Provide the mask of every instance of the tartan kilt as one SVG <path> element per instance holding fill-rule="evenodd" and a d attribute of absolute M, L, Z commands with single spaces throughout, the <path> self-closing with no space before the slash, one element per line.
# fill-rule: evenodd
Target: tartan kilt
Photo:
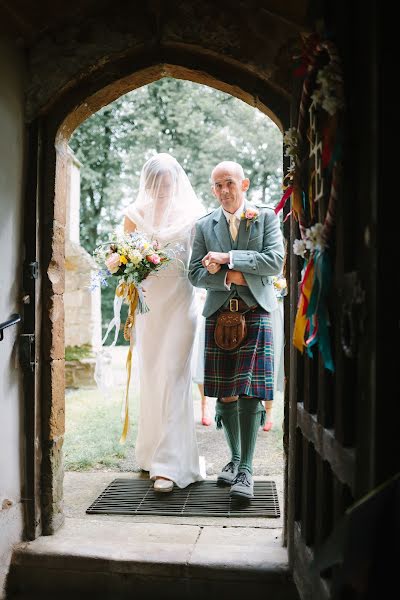
<path fill-rule="evenodd" d="M 247 333 L 246 341 L 236 350 L 227 351 L 219 348 L 214 342 L 214 330 L 218 312 L 206 319 L 204 390 L 205 395 L 213 398 L 243 395 L 255 397 L 265 400 L 273 400 L 273 384 L 274 380 L 273 365 L 273 344 L 272 325 L 270 313 L 260 308 L 246 313 Z"/>

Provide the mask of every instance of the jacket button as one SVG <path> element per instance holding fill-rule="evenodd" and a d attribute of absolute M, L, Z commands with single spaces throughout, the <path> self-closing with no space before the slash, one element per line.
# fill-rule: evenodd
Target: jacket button
<path fill-rule="evenodd" d="M 256 270 L 256 268 L 257 267 L 253 266 L 253 270 Z"/>

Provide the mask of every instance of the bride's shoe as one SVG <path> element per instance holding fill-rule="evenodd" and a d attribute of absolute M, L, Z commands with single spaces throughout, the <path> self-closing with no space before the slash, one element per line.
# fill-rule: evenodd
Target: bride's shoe
<path fill-rule="evenodd" d="M 153 487 L 155 492 L 164 492 L 162 493 L 170 492 L 172 491 L 174 484 L 174 482 L 170 480 L 161 478 L 157 478 L 154 483 Z"/>

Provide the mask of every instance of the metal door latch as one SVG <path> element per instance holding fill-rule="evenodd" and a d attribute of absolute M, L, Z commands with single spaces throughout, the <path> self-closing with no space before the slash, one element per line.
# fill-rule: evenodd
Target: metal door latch
<path fill-rule="evenodd" d="M 24 370 L 34 371 L 35 367 L 35 334 L 21 334 L 19 340 L 19 352 L 20 364 Z"/>

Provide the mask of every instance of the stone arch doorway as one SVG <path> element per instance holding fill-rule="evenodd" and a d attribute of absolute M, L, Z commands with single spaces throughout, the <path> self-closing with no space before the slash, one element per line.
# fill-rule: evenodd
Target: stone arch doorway
<path fill-rule="evenodd" d="M 67 177 L 68 141 L 76 127 L 91 115 L 123 94 L 166 76 L 201 83 L 228 93 L 259 109 L 270 117 L 282 131 L 288 126 L 289 103 L 287 98 L 265 85 L 260 76 L 245 77 L 236 69 L 226 64 L 226 71 L 230 76 L 223 79 L 224 61 L 220 59 L 209 65 L 208 71 L 195 69 L 193 57 L 182 55 L 181 65 L 162 61 L 166 58 L 164 52 L 158 60 L 152 55 L 150 65 L 145 66 L 145 55 L 139 63 L 141 67 L 128 74 L 124 71 L 126 62 L 118 62 L 92 81 L 88 80 L 76 86 L 72 92 L 68 93 L 51 108 L 45 118 L 38 119 L 32 129 L 32 144 L 41 139 L 42 152 L 38 157 L 38 169 L 32 175 L 33 179 L 40 172 L 42 210 L 44 215 L 43 230 L 39 233 L 42 259 L 42 334 L 40 341 L 43 368 L 40 373 L 43 396 L 37 400 L 38 409 L 42 404 L 42 451 L 40 459 L 37 453 L 31 472 L 37 479 L 31 485 L 41 495 L 36 495 L 31 511 L 30 537 L 54 533 L 63 522 L 63 466 L 62 451 L 65 415 L 64 382 L 64 324 L 63 320 L 65 207 L 68 184 Z"/>
<path fill-rule="evenodd" d="M 344 127 L 346 146 L 345 188 L 338 206 L 337 264 L 339 292 L 360 283 L 368 311 L 359 334 L 359 346 L 354 357 L 345 357 L 338 335 L 335 341 L 339 362 L 338 375 L 332 385 L 319 384 L 312 362 L 296 377 L 304 362 L 292 347 L 290 355 L 290 450 L 295 450 L 289 474 L 288 544 L 297 581 L 306 584 L 311 577 L 312 543 L 323 541 L 349 505 L 398 470 L 393 444 L 397 422 L 380 409 L 378 390 L 386 389 L 391 373 L 386 367 L 387 349 L 397 328 L 385 325 L 393 321 L 395 295 L 386 293 L 387 269 L 391 237 L 386 235 L 387 209 L 384 192 L 383 125 L 384 85 L 379 85 L 382 50 L 377 26 L 386 24 L 375 7 L 367 10 L 359 3 L 272 2 L 264 0 L 164 2 L 149 0 L 141 4 L 84 0 L 77 11 L 73 5 L 57 7 L 57 15 L 41 2 L 35 3 L 34 20 L 25 2 L 10 12 L 15 18 L 14 28 L 25 46 L 28 65 L 25 114 L 29 129 L 25 217 L 24 330 L 28 342 L 36 335 L 35 356 L 31 346 L 26 354 L 25 387 L 27 468 L 26 504 L 28 515 L 28 538 L 55 531 L 61 521 L 60 451 L 63 437 L 63 325 L 62 321 L 63 265 L 62 245 L 64 216 L 62 203 L 54 203 L 56 180 L 58 197 L 62 194 L 63 164 L 56 161 L 55 139 L 59 140 L 58 152 L 63 152 L 62 137 L 56 135 L 63 123 L 68 137 L 68 115 L 75 114 L 75 126 L 93 110 L 87 100 L 133 73 L 172 64 L 215 80 L 215 86 L 239 96 L 246 92 L 249 102 L 269 108 L 285 130 L 290 118 L 295 124 L 298 111 L 294 100 L 301 93 L 292 79 L 293 48 L 302 32 L 319 32 L 325 26 L 337 44 L 345 68 L 347 117 Z M 327 414 L 324 404 L 327 390 L 336 411 Z M 295 261 L 291 259 L 293 299 L 296 293 Z M 396 397 L 387 393 L 385 407 L 389 412 Z M 332 496 L 327 518 L 318 512 Z M 336 312 L 337 324 L 345 307 L 339 298 Z M 384 346 L 376 333 L 384 331 L 387 338 Z M 350 306 L 360 300 L 349 295 Z M 325 589 L 325 581 L 318 581 L 318 589 Z M 302 396 L 311 401 L 302 408 Z M 290 319 L 296 306 L 291 301 Z"/>

